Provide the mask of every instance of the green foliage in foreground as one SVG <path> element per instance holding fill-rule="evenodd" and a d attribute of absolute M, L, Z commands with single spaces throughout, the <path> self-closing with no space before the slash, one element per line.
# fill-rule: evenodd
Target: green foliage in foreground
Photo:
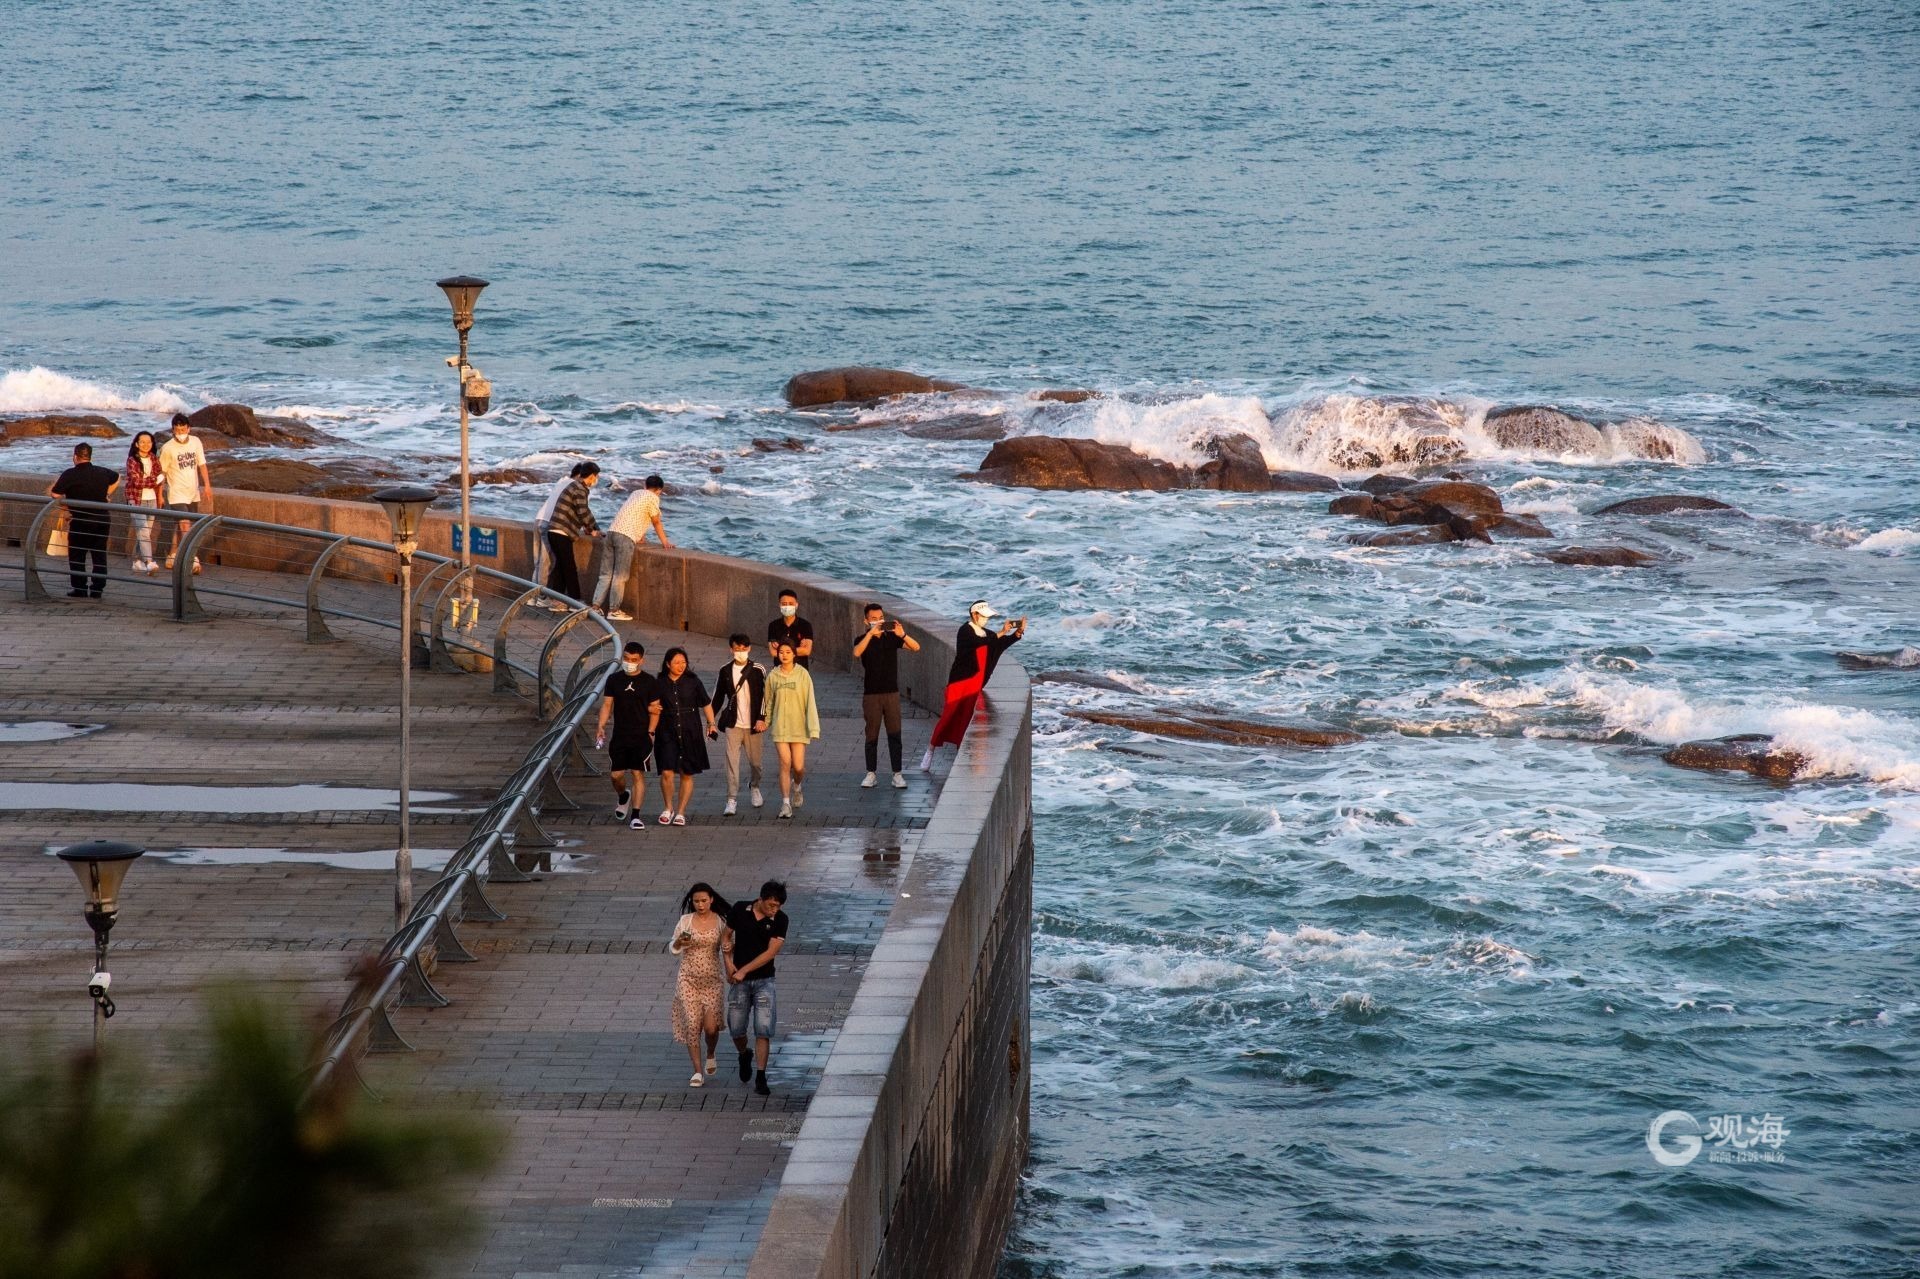
<path fill-rule="evenodd" d="M 45 1060 L 0 1079 L 0 1279 L 257 1279 L 262 1276 L 388 1279 L 422 1274 L 471 1224 L 462 1182 L 492 1165 L 498 1149 L 492 1132 L 472 1121 L 400 1112 L 367 1099 L 351 1079 L 300 1105 L 312 1040 L 255 1002 L 223 1001 L 212 1011 L 211 1058 L 191 1085 L 156 1096 L 139 1067 L 85 1055 L 65 1064 Z"/>

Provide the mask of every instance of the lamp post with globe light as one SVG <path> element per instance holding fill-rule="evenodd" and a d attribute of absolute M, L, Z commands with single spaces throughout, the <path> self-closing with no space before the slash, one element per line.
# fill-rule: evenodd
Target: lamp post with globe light
<path fill-rule="evenodd" d="M 95 937 L 95 962 L 88 989 L 94 1005 L 93 1046 L 98 1052 L 106 1019 L 114 1015 L 115 1006 L 109 995 L 111 977 L 106 962 L 109 935 L 117 919 L 119 890 L 134 861 L 144 854 L 145 849 L 128 844 L 96 839 L 59 850 L 56 855 L 73 869 L 87 896 L 83 914 Z"/>
<path fill-rule="evenodd" d="M 432 489 L 415 485 L 402 485 L 377 492 L 372 498 L 384 508 L 392 526 L 393 543 L 401 565 L 402 616 L 399 799 L 399 844 L 396 851 L 394 900 L 396 929 L 404 924 L 412 909 L 412 863 L 410 843 L 410 722 L 411 672 L 413 660 L 414 611 L 411 588 L 411 558 L 418 546 L 418 534 L 425 511 L 437 495 Z"/>
<path fill-rule="evenodd" d="M 459 385 L 458 399 L 460 422 L 461 569 L 470 569 L 473 531 L 470 518 L 470 480 L 469 415 L 484 416 L 490 405 L 491 385 L 478 369 L 467 363 L 468 340 L 474 321 L 474 307 L 478 297 L 489 282 L 474 276 L 460 275 L 436 281 L 450 303 L 459 340 L 459 353 L 446 362 L 455 369 Z M 461 595 L 454 602 L 453 625 L 470 629 L 477 619 L 478 602 L 472 594 L 471 577 L 463 579 Z"/>

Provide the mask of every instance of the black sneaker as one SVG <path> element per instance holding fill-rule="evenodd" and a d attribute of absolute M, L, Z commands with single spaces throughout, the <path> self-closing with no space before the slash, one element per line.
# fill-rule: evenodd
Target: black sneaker
<path fill-rule="evenodd" d="M 738 1077 L 743 1083 L 752 1079 L 754 1072 L 752 1054 L 751 1050 L 741 1050 L 738 1055 Z"/>
<path fill-rule="evenodd" d="M 754 1089 L 757 1094 L 763 1096 L 771 1095 L 766 1072 L 763 1070 L 755 1072 Z"/>

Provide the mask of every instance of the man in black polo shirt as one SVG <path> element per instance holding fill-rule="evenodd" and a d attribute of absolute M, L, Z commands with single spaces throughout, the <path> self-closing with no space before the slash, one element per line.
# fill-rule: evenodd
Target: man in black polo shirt
<path fill-rule="evenodd" d="M 877 782 L 877 741 L 883 722 L 887 733 L 893 788 L 908 786 L 902 770 L 903 746 L 897 657 L 902 649 L 918 652 L 920 647 L 897 618 L 888 624 L 882 604 L 868 602 L 864 612 L 866 628 L 853 644 L 853 654 L 862 661 L 864 675 L 863 702 L 866 772 L 861 787 L 872 788 Z"/>
<path fill-rule="evenodd" d="M 610 673 L 604 685 L 595 746 L 609 751 L 609 774 L 617 799 L 615 821 L 625 820 L 644 795 L 645 771 L 652 753 L 654 736 L 662 710 L 656 678 L 643 670 L 645 649 L 637 640 L 626 643 L 620 664 Z M 630 824 L 635 831 L 647 829 L 644 817 L 635 813 Z M 613 725 L 611 741 L 607 735 L 610 717 Z"/>
<path fill-rule="evenodd" d="M 68 528 L 68 557 L 72 598 L 100 598 L 103 593 L 107 567 L 106 551 L 111 517 L 110 512 L 72 508 Z M 81 442 L 73 450 L 74 465 L 63 472 L 48 489 L 49 495 L 87 502 L 107 503 L 120 482 L 117 472 L 92 464 L 92 446 Z M 88 556 L 92 559 L 92 574 L 87 573 Z"/>
<path fill-rule="evenodd" d="M 778 599 L 780 616 L 768 624 L 767 641 L 774 665 L 778 663 L 778 645 L 785 643 L 795 647 L 797 665 L 810 669 L 810 656 L 813 650 L 814 629 L 809 621 L 798 616 L 798 596 L 792 589 L 781 591 Z"/>
<path fill-rule="evenodd" d="M 771 879 L 762 885 L 757 900 L 733 904 L 726 914 L 727 933 L 723 941 L 728 979 L 727 1014 L 729 1030 L 739 1055 L 739 1077 L 743 1082 L 752 1077 L 756 1093 L 765 1096 L 770 1094 L 767 1073 L 771 1039 L 775 1032 L 777 1009 L 774 960 L 784 945 L 789 921 L 782 908 L 788 896 L 784 884 Z M 749 1029 L 754 1040 L 751 1052 L 748 1043 Z"/>

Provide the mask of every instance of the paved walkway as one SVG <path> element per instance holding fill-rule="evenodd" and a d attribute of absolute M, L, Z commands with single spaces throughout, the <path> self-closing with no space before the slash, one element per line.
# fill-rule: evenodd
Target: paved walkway
<path fill-rule="evenodd" d="M 744 1275 L 787 1150 L 933 803 L 937 786 L 913 771 L 910 790 L 863 790 L 857 680 L 822 674 L 823 732 L 798 820 L 780 821 L 768 747 L 767 807 L 724 819 L 720 752 L 697 790 L 691 826 L 635 832 L 612 822 L 608 782 L 596 776 L 568 779 L 580 811 L 548 810 L 548 826 L 563 842 L 536 881 L 491 890 L 509 921 L 461 928 L 479 963 L 443 966 L 437 980 L 451 1007 L 398 1010 L 395 1024 L 418 1052 L 368 1057 L 364 1073 L 383 1092 L 495 1111 L 510 1137 L 502 1167 L 476 1191 L 485 1234 L 447 1273 L 480 1276 Z M 63 1043 L 83 1043 L 90 1025 L 82 981 L 90 948 L 72 875 L 46 851 L 84 837 L 134 838 L 154 851 L 131 872 L 115 942 L 117 1015 L 110 1033 L 181 1067 L 191 1062 L 199 994 L 210 981 L 240 978 L 318 1016 L 338 1006 L 350 958 L 379 944 L 390 925 L 391 780 L 395 762 L 391 631 L 336 645 L 308 646 L 293 612 L 213 601 L 214 625 L 181 627 L 159 612 L 160 593 L 29 607 L 19 602 L 17 574 L 0 574 L 0 679 L 8 689 L 6 720 L 100 726 L 52 743 L 0 742 L 0 815 L 10 891 L 0 906 L 0 1017 Z M 671 1040 L 668 1011 L 676 960 L 664 948 L 686 886 L 705 878 L 729 896 L 748 896 L 769 876 L 788 882 L 793 933 L 780 961 L 781 1021 L 767 1099 L 737 1081 L 723 1036 L 720 1079 L 693 1090 L 685 1051 Z M 526 702 L 491 694 L 484 678 L 415 672 L 415 847 L 423 864 L 457 844 L 488 787 L 512 770 L 538 729 Z M 668 643 L 684 643 L 708 685 L 725 656 L 719 640 L 631 629 L 656 663 Z M 909 711 L 909 768 L 924 745 L 929 722 Z M 270 789 L 327 785 L 361 792 Z"/>

